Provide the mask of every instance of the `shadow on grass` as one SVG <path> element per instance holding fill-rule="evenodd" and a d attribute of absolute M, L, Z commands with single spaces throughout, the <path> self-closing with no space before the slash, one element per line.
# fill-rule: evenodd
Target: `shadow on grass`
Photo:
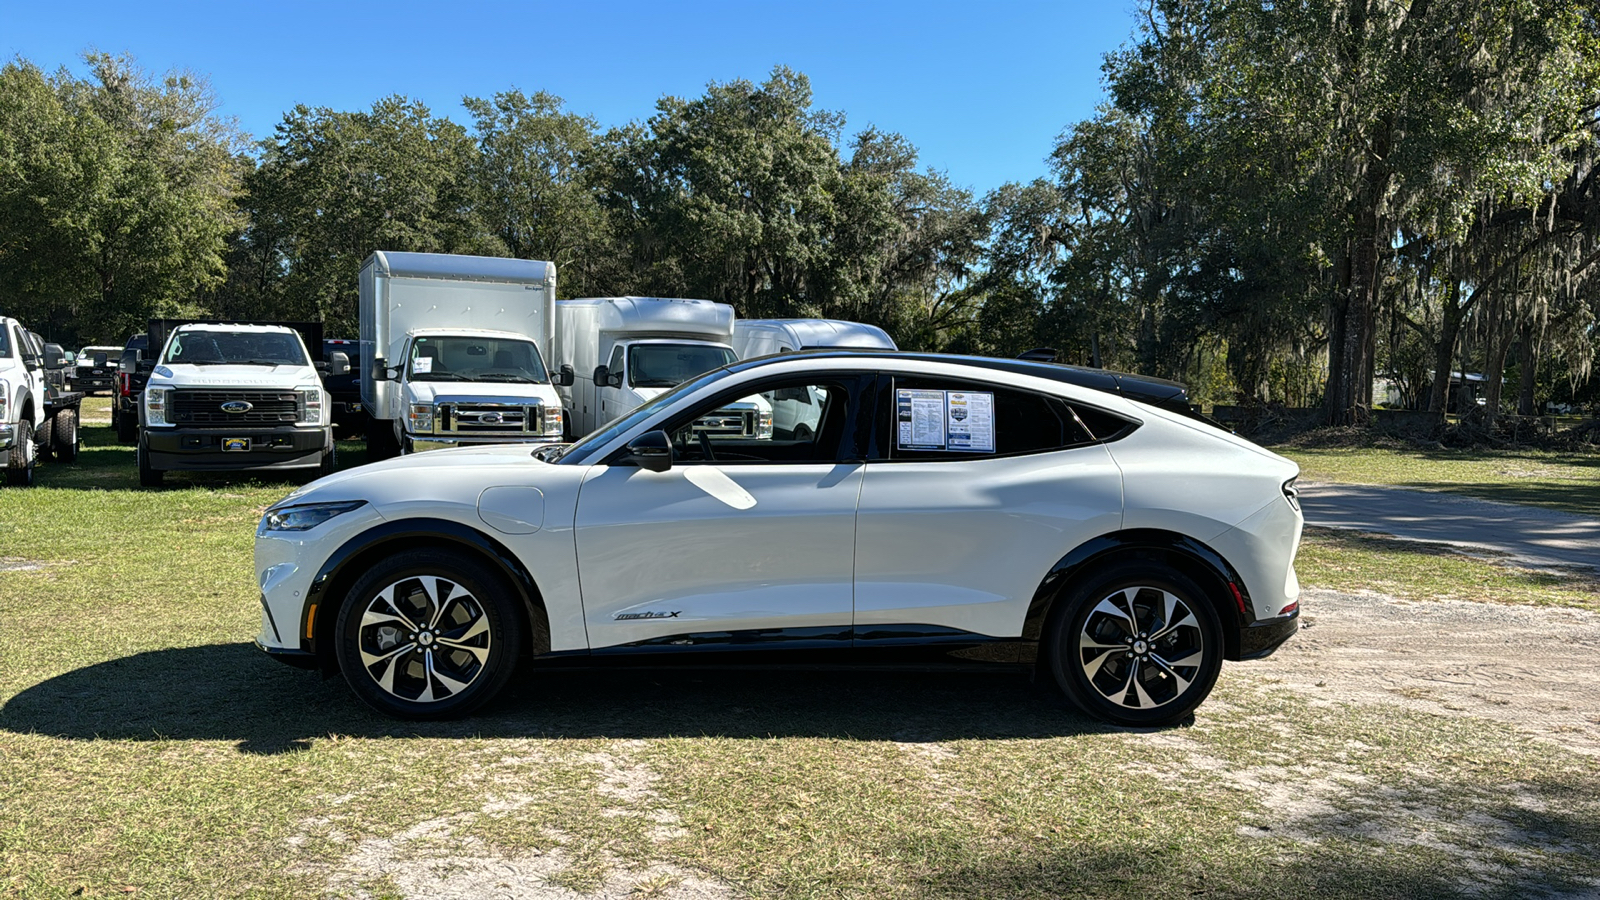
<path fill-rule="evenodd" d="M 282 666 L 248 644 L 223 644 L 146 652 L 78 669 L 23 690 L 0 708 L 0 729 L 77 739 L 218 740 L 238 742 L 241 752 L 272 754 L 304 749 L 312 739 L 333 734 L 367 737 L 437 737 L 640 738 L 675 736 L 810 736 L 912 742 L 983 738 L 1036 738 L 1111 730 L 1068 709 L 1053 691 L 1015 673 L 700 669 L 544 669 L 524 664 L 499 698 L 468 719 L 446 722 L 401 722 L 371 712 L 350 693 L 342 680 Z"/>
<path fill-rule="evenodd" d="M 1108 849 L 1102 844 L 1083 844 L 1052 851 L 997 855 L 978 864 L 938 870 L 923 877 L 917 896 L 933 898 L 1017 898 L 1195 896 L 1297 898 L 1460 898 L 1466 896 L 1488 900 L 1520 900 L 1527 897 L 1592 896 L 1594 883 L 1553 859 L 1545 859 L 1513 869 L 1495 868 L 1487 881 L 1473 880 L 1463 861 L 1432 852 L 1395 852 L 1393 847 L 1335 842 L 1310 846 L 1299 844 L 1290 853 L 1263 843 L 1259 855 L 1217 859 L 1178 845 L 1153 845 L 1134 834 L 1135 847 Z"/>

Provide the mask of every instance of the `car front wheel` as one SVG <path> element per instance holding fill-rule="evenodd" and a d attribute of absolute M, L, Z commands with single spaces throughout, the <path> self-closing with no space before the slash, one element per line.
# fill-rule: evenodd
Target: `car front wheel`
<path fill-rule="evenodd" d="M 1155 726 L 1176 723 L 1192 713 L 1209 694 L 1220 672 L 1223 650 L 1219 617 L 1205 594 L 1191 578 L 1163 565 L 1140 560 L 1112 565 L 1090 577 L 1071 594 L 1064 609 L 1053 620 L 1048 640 L 1050 664 L 1057 682 L 1070 699 L 1086 712 L 1111 723 L 1128 726 Z"/>
<path fill-rule="evenodd" d="M 467 556 L 447 551 L 434 550 L 394 555 L 373 567 L 353 586 L 341 608 L 337 624 L 339 664 L 345 678 L 359 698 L 382 713 L 401 718 L 430 719 L 462 716 L 491 699 L 509 679 L 521 639 L 521 625 L 510 586 L 487 566 Z"/>

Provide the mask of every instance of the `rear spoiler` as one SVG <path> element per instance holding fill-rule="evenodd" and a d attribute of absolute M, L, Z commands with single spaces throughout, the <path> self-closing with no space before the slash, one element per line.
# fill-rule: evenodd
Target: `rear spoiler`
<path fill-rule="evenodd" d="M 182 325 L 195 324 L 272 326 L 285 327 L 295 330 L 301 335 L 313 365 L 323 361 L 323 323 L 319 322 L 189 318 L 171 319 L 151 319 L 148 323 L 148 348 L 145 359 L 146 365 L 152 365 L 163 350 L 171 332 Z"/>

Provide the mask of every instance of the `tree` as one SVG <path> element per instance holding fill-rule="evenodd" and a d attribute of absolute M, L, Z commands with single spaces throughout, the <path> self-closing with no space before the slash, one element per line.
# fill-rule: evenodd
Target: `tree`
<path fill-rule="evenodd" d="M 179 71 L 155 81 L 126 59 L 93 53 L 86 58 L 91 78 L 79 79 L 64 70 L 49 78 L 26 60 L 5 65 L 0 76 L 0 210 L 0 283 L 48 328 L 86 340 L 116 341 L 154 315 L 191 308 L 198 293 L 222 280 L 225 239 L 241 222 L 234 202 L 241 177 L 236 155 L 244 142 L 234 122 L 216 115 L 217 102 L 205 80 Z"/>
<path fill-rule="evenodd" d="M 476 208 L 471 174 L 476 164 L 477 147 L 463 127 L 445 118 L 435 118 L 423 103 L 394 96 L 377 101 L 369 112 L 341 112 L 297 106 L 278 124 L 273 138 L 263 143 L 261 163 L 247 181 L 250 223 L 240 255 L 256 260 L 260 271 L 280 273 L 261 280 L 264 308 L 278 317 L 322 319 L 331 331 L 353 333 L 357 326 L 358 273 L 363 260 L 375 250 L 504 255 L 506 246 L 487 229 Z"/>

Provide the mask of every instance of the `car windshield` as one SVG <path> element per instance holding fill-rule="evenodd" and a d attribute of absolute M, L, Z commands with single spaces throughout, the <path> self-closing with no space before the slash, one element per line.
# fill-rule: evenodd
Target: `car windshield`
<path fill-rule="evenodd" d="M 286 365 L 307 366 L 306 357 L 297 335 L 281 332 L 194 330 L 178 332 L 170 342 L 163 362 L 170 364 L 215 365 L 258 365 L 271 366 Z"/>
<path fill-rule="evenodd" d="M 720 368 L 736 361 L 736 356 L 730 348 L 706 344 L 648 343 L 631 345 L 628 350 L 627 367 L 630 385 L 634 387 L 671 387 L 709 371 Z"/>
<path fill-rule="evenodd" d="M 425 336 L 416 338 L 412 345 L 408 364 L 410 378 L 414 381 L 452 381 L 539 384 L 549 383 L 549 376 L 537 346 L 527 339 L 459 336 Z"/>
<path fill-rule="evenodd" d="M 731 374 L 728 370 L 719 367 L 696 378 L 685 382 L 634 409 L 609 425 L 580 439 L 552 459 L 548 455 L 544 458 L 548 461 L 571 465 L 591 464 L 598 452 L 618 436 L 659 412 L 675 404 L 679 398 Z"/>

